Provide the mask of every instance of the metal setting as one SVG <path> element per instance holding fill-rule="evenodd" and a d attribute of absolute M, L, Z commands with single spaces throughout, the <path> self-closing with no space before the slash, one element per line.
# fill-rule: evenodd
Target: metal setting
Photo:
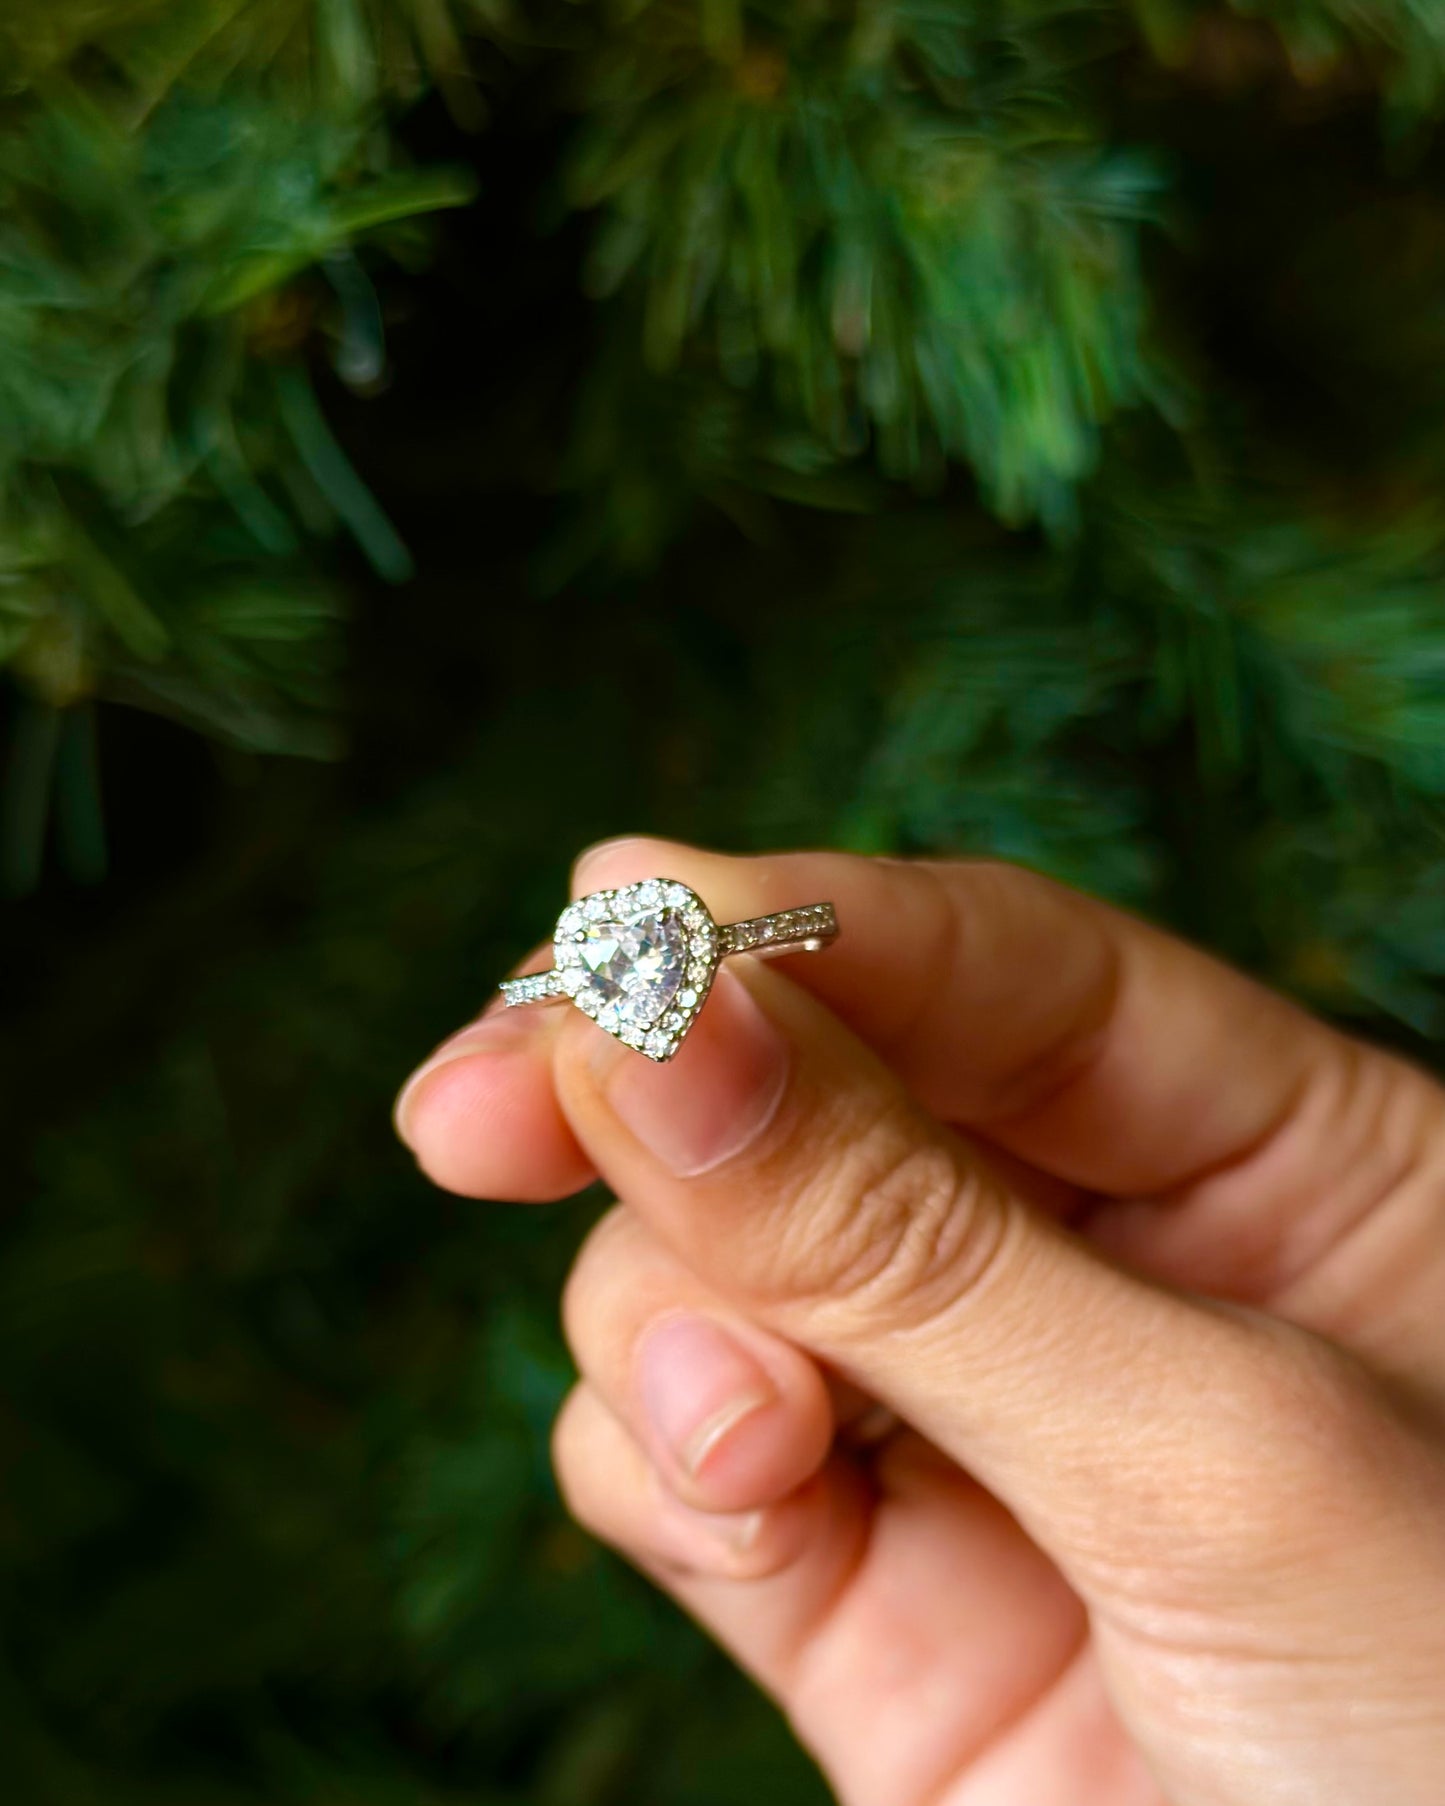
<path fill-rule="evenodd" d="M 499 987 L 508 1006 L 571 1001 L 609 1034 L 659 1064 L 671 1059 L 681 1046 L 705 1000 L 720 960 L 738 952 L 763 957 L 825 948 L 840 932 L 832 903 L 814 903 L 727 925 L 718 925 L 695 892 L 674 880 L 656 878 L 587 895 L 563 909 L 554 933 L 554 964 L 550 970 L 503 981 Z"/>

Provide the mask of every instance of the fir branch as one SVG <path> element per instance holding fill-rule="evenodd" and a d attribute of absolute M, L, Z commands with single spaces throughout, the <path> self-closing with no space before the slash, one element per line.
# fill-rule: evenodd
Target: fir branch
<path fill-rule="evenodd" d="M 589 273 L 594 293 L 637 292 L 648 364 L 664 372 L 704 359 L 733 385 L 765 384 L 783 412 L 840 458 L 871 442 L 884 474 L 929 485 L 949 459 L 967 462 L 1004 520 L 1069 524 L 1076 486 L 1094 465 L 1102 422 L 1159 391 L 1161 376 L 1147 342 L 1148 301 L 1139 265 L 1139 228 L 1158 213 L 1161 176 L 1146 157 L 1110 148 L 1089 131 L 1073 70 L 1079 50 L 1048 35 L 1064 7 L 1002 9 L 1003 26 L 979 27 L 967 7 L 902 9 L 879 20 L 843 5 L 796 23 L 747 10 L 741 38 L 719 57 L 706 8 L 652 8 L 590 68 L 580 102 L 586 113 L 568 187 L 574 204 L 602 212 Z"/>
<path fill-rule="evenodd" d="M 382 569 L 394 580 L 406 574 L 406 553 L 319 423 L 294 337 L 274 330 L 288 309 L 318 307 L 293 289 L 303 270 L 397 221 L 466 200 L 471 185 L 448 171 L 368 173 L 366 134 L 318 119 L 294 118 L 255 97 L 215 101 L 179 93 L 131 133 L 113 110 L 74 90 L 44 107 L 23 108 L 0 139 L 0 559 L 11 580 L 0 593 L 0 657 L 52 704 L 65 705 L 94 690 L 152 702 L 247 744 L 317 750 L 329 739 L 299 715 L 288 729 L 285 700 L 321 702 L 308 668 L 317 640 L 335 640 L 336 610 L 313 611 L 299 552 L 309 530 L 288 497 L 292 465 L 324 470 L 323 488 Z M 261 665 L 235 611 L 209 606 L 195 579 L 204 567 L 219 597 L 272 584 L 296 601 L 291 630 Z M 195 535 L 177 558 L 178 519 Z"/>

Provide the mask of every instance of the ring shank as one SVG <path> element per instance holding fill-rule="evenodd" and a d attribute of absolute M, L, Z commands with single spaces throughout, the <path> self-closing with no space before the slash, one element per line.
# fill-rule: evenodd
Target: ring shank
<path fill-rule="evenodd" d="M 718 959 L 746 952 L 762 959 L 799 951 L 820 951 L 836 938 L 839 931 L 833 904 L 824 901 L 718 927 Z M 499 986 L 506 1006 L 571 1000 L 555 967 L 544 971 L 502 981 Z"/>
<path fill-rule="evenodd" d="M 725 957 L 735 953 L 750 952 L 760 957 L 769 957 L 797 950 L 819 951 L 837 937 L 838 927 L 833 904 L 825 902 L 782 911 L 719 927 L 719 956 Z"/>

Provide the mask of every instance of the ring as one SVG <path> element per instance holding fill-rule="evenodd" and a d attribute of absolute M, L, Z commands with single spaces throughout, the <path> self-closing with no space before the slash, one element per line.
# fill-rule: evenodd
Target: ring
<path fill-rule="evenodd" d="M 746 951 L 762 957 L 825 948 L 839 933 L 833 904 L 822 902 L 720 926 L 694 891 L 673 879 L 652 878 L 634 884 L 593 892 L 568 905 L 559 916 L 554 936 L 554 964 L 550 970 L 502 981 L 499 987 L 508 1006 L 569 1000 L 617 1040 L 657 1062 L 667 1062 L 677 1053 L 703 1005 L 721 959 Z"/>

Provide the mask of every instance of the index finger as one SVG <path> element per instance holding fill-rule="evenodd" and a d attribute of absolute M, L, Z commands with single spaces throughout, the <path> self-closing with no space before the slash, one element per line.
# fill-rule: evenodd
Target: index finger
<path fill-rule="evenodd" d="M 917 862 L 821 852 L 732 857 L 644 837 L 590 848 L 574 870 L 574 895 L 660 873 L 691 885 L 721 922 L 823 900 L 834 902 L 842 934 L 823 956 L 789 959 L 787 974 L 819 997 L 889 1064 L 935 1116 L 967 1127 L 1056 1177 L 1107 1195 L 1170 1192 L 1270 1138 L 1321 1072 L 1338 1063 L 1345 1039 L 1276 993 L 1140 920 L 1018 867 L 992 862 Z"/>

